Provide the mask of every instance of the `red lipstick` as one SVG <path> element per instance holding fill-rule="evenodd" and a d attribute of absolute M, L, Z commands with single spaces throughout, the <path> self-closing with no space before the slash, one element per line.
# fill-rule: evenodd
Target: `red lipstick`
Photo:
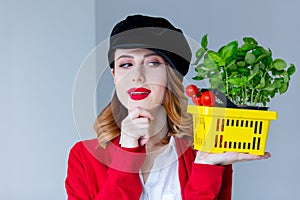
<path fill-rule="evenodd" d="M 151 90 L 148 90 L 150 89 L 139 87 L 141 88 L 132 88 L 127 91 L 127 92 L 132 100 L 141 100 L 146 98 L 151 92 Z"/>

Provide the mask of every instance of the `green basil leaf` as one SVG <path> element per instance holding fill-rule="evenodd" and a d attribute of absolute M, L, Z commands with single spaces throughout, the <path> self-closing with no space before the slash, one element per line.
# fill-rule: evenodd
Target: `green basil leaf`
<path fill-rule="evenodd" d="M 284 71 L 283 74 L 283 78 L 285 83 L 288 83 L 290 79 L 287 71 Z"/>
<path fill-rule="evenodd" d="M 273 85 L 268 85 L 264 88 L 262 89 L 265 90 L 269 92 L 272 92 L 277 88 Z"/>
<path fill-rule="evenodd" d="M 204 48 L 201 48 L 197 50 L 196 54 L 196 58 L 201 59 L 202 59 L 206 51 Z"/>
<path fill-rule="evenodd" d="M 201 80 L 205 79 L 201 76 L 196 76 L 191 78 L 194 80 L 198 80 L 196 81 Z"/>
<path fill-rule="evenodd" d="M 296 69 L 295 65 L 293 64 L 291 64 L 289 68 L 287 70 L 289 76 L 290 76 L 295 73 Z"/>
<path fill-rule="evenodd" d="M 264 58 L 270 57 L 272 55 L 265 53 L 263 54 L 262 54 L 259 56 L 257 58 L 255 62 L 259 62 L 260 61 Z"/>
<path fill-rule="evenodd" d="M 243 51 L 247 51 L 246 52 L 251 50 L 256 49 L 254 48 L 258 45 L 250 44 L 244 44 L 239 48 Z"/>
<path fill-rule="evenodd" d="M 255 64 L 259 66 L 259 69 L 264 70 L 265 69 L 265 65 L 262 63 L 257 63 L 259 64 Z"/>
<path fill-rule="evenodd" d="M 248 77 L 248 81 L 250 81 L 256 76 L 258 72 L 254 73 L 253 73 Z"/>
<path fill-rule="evenodd" d="M 220 55 L 216 52 L 212 51 L 208 51 L 208 58 L 212 60 L 213 62 L 219 66 L 224 66 L 225 64 L 225 62 Z"/>
<path fill-rule="evenodd" d="M 265 87 L 265 78 L 263 76 L 260 81 L 260 87 Z"/>
<path fill-rule="evenodd" d="M 246 86 L 248 81 L 247 77 L 245 76 L 244 75 L 241 79 L 241 85 Z"/>
<path fill-rule="evenodd" d="M 275 80 L 272 85 L 274 85 L 275 88 L 280 89 L 282 86 L 283 85 L 279 82 L 275 82 Z"/>
<path fill-rule="evenodd" d="M 273 98 L 274 98 L 276 93 L 275 90 L 270 92 L 269 93 L 270 97 Z"/>
<path fill-rule="evenodd" d="M 254 38 L 250 37 L 244 37 L 243 40 L 246 44 L 251 44 L 258 45 L 258 43 Z"/>
<path fill-rule="evenodd" d="M 195 69 L 195 71 L 199 73 L 202 73 L 206 70 L 202 69 L 205 67 L 204 66 L 203 64 L 199 64 Z"/>
<path fill-rule="evenodd" d="M 201 44 L 202 48 L 204 48 L 206 51 L 207 49 L 208 42 L 207 35 L 206 33 L 202 38 L 201 40 Z"/>
<path fill-rule="evenodd" d="M 282 94 L 286 92 L 288 88 L 288 83 L 283 83 L 280 89 L 279 90 L 280 94 Z"/>
<path fill-rule="evenodd" d="M 236 70 L 239 72 L 243 75 L 246 75 L 248 73 L 248 69 L 243 67 L 240 67 Z"/>
<path fill-rule="evenodd" d="M 241 79 L 239 78 L 229 78 L 228 81 L 230 84 L 240 86 L 241 84 Z"/>
<path fill-rule="evenodd" d="M 273 64 L 274 68 L 278 70 L 282 70 L 286 68 L 287 65 L 285 61 L 281 59 L 275 59 L 273 62 Z"/>
<path fill-rule="evenodd" d="M 210 77 L 210 84 L 214 85 L 218 85 L 223 84 L 223 81 L 217 77 Z"/>
<path fill-rule="evenodd" d="M 245 57 L 245 61 L 249 64 L 253 64 L 254 63 L 256 58 L 255 59 L 255 55 L 250 52 L 247 52 Z"/>
<path fill-rule="evenodd" d="M 208 57 L 205 59 L 204 58 L 203 66 L 204 68 L 209 69 L 216 68 L 217 67 L 217 63 L 216 63 L 211 59 Z"/>
<path fill-rule="evenodd" d="M 253 69 L 252 73 L 255 74 L 259 72 L 260 70 L 260 63 L 258 64 L 256 64 Z"/>
<path fill-rule="evenodd" d="M 229 77 L 231 77 L 231 78 L 239 74 L 237 71 L 235 71 L 231 73 Z"/>
<path fill-rule="evenodd" d="M 238 42 L 236 41 L 232 41 L 222 48 L 220 52 L 223 59 L 226 60 L 233 57 L 234 55 L 235 57 L 238 47 Z"/>
<path fill-rule="evenodd" d="M 242 61 L 238 61 L 240 62 L 237 62 L 237 66 L 239 67 L 243 67 L 246 66 L 246 62 Z"/>
<path fill-rule="evenodd" d="M 230 63 L 227 67 L 228 70 L 232 70 L 233 71 L 237 69 L 237 67 L 235 63 L 231 64 Z"/>

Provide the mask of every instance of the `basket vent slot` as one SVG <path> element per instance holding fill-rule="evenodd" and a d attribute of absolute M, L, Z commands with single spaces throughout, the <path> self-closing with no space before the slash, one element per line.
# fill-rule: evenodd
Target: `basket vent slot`
<path fill-rule="evenodd" d="M 241 142 L 238 142 L 238 149 L 241 149 Z"/>
<path fill-rule="evenodd" d="M 217 121 L 216 127 L 216 131 L 219 131 L 220 122 L 220 118 L 218 118 Z"/>
<path fill-rule="evenodd" d="M 260 150 L 260 139 L 262 138 L 258 137 L 257 146 L 257 150 Z"/>
<path fill-rule="evenodd" d="M 222 131 L 223 133 L 224 129 L 225 119 L 221 119 L 219 118 L 218 117 L 216 127 L 216 131 Z M 228 121 L 227 119 L 227 123 L 228 125 Z"/>
<path fill-rule="evenodd" d="M 225 119 L 222 119 L 221 130 L 223 133 L 224 129 Z"/>
<path fill-rule="evenodd" d="M 236 142 L 234 142 L 233 147 L 235 150 L 236 148 Z"/>
<path fill-rule="evenodd" d="M 220 135 L 216 135 L 215 138 L 215 143 L 214 147 L 217 147 L 222 148 L 223 144 L 223 135 L 218 136 Z"/>
<path fill-rule="evenodd" d="M 253 137 L 252 150 L 256 149 L 255 148 L 256 141 L 256 137 Z"/>
<path fill-rule="evenodd" d="M 258 121 L 255 121 L 254 132 L 255 135 L 257 132 L 258 125 Z"/>
<path fill-rule="evenodd" d="M 216 135 L 215 138 L 215 143 L 214 147 L 217 147 L 218 141 L 218 135 Z"/>
<path fill-rule="evenodd" d="M 246 142 L 243 142 L 243 149 L 246 149 Z"/>
<path fill-rule="evenodd" d="M 260 121 L 259 128 L 259 134 L 262 134 L 262 129 L 263 123 L 264 122 Z"/>

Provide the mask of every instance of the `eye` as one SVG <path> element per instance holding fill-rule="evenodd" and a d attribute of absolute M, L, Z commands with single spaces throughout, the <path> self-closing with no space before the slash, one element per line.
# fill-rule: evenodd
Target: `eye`
<path fill-rule="evenodd" d="M 124 68 L 128 68 L 134 65 L 131 64 L 133 63 L 123 63 L 119 65 L 119 67 Z"/>
<path fill-rule="evenodd" d="M 150 56 L 147 58 L 145 60 L 146 65 L 152 67 L 158 67 L 165 64 L 164 59 L 162 57 L 155 55 L 151 56 Z"/>
<path fill-rule="evenodd" d="M 155 61 L 151 61 L 153 62 L 148 62 L 147 64 L 148 66 L 157 67 L 163 64 L 164 63 L 162 63 Z"/>

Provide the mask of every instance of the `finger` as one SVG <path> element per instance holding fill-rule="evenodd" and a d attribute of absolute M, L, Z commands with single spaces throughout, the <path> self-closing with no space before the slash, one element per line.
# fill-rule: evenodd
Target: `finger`
<path fill-rule="evenodd" d="M 152 121 L 154 119 L 150 112 L 148 110 L 141 108 L 138 107 L 131 111 L 129 111 L 129 116 L 131 119 L 142 118 L 147 118 Z"/>
<path fill-rule="evenodd" d="M 139 128 L 148 128 L 149 126 L 150 120 L 147 118 L 136 118 L 138 119 L 133 119 L 132 121 L 135 126 Z"/>
<path fill-rule="evenodd" d="M 266 158 L 270 158 L 271 157 L 271 153 L 269 152 L 265 152 L 264 156 L 262 157 Z"/>
<path fill-rule="evenodd" d="M 142 136 L 139 140 L 139 142 L 140 146 L 144 146 L 149 140 L 149 138 L 143 137 Z"/>
<path fill-rule="evenodd" d="M 239 153 L 238 156 L 238 160 L 241 161 L 245 161 L 256 160 L 260 160 L 269 158 L 271 155 L 271 154 L 267 152 L 263 155 L 255 155 L 243 153 Z"/>

